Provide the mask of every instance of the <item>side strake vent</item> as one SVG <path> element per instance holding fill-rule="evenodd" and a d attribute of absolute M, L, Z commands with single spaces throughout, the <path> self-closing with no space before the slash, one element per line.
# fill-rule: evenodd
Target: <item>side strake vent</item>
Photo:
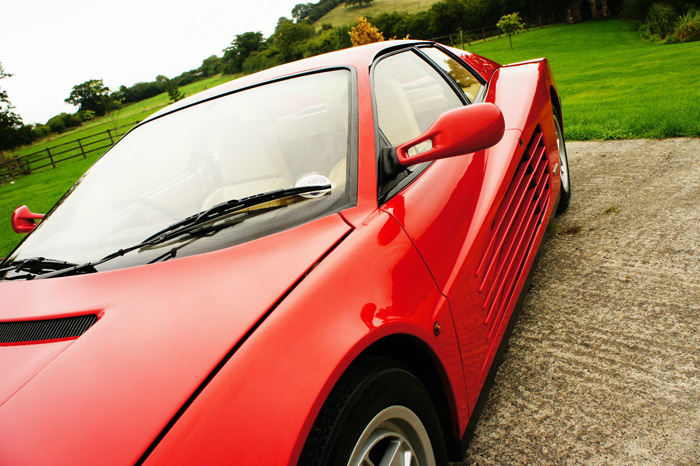
<path fill-rule="evenodd" d="M 97 320 L 97 316 L 93 314 L 80 316 L 45 320 L 10 322 L 0 322 L 0 343 L 25 343 L 49 340 L 56 340 L 74 338 L 80 336 L 92 326 Z"/>
<path fill-rule="evenodd" d="M 542 223 L 549 203 L 550 178 L 542 131 L 538 125 L 523 156 L 512 181 L 493 222 L 491 234 L 476 274 L 481 280 L 479 292 L 483 300 L 483 306 L 486 316 L 485 323 L 488 328 L 488 339 L 492 338 L 499 327 L 523 270 L 524 265 L 532 247 L 538 228 Z"/>

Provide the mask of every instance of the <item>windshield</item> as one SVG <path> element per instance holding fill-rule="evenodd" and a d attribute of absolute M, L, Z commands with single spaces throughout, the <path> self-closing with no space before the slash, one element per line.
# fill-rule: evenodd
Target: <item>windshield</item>
<path fill-rule="evenodd" d="M 40 257 L 75 263 L 92 261 L 133 245 L 179 221 L 232 199 L 241 199 L 267 192 L 305 186 L 330 185 L 331 189 L 322 196 L 304 196 L 295 201 L 241 213 L 224 229 L 204 238 L 182 238 L 177 257 L 218 249 L 279 231 L 327 214 L 355 201 L 355 185 L 349 160 L 353 137 L 351 133 L 351 73 L 346 69 L 299 76 L 263 85 L 204 102 L 156 119 L 134 129 L 97 162 L 53 211 L 15 251 L 6 262 Z M 162 247 L 173 248 L 173 242 L 136 251 L 109 265 L 110 269 L 146 262 L 163 254 Z"/>

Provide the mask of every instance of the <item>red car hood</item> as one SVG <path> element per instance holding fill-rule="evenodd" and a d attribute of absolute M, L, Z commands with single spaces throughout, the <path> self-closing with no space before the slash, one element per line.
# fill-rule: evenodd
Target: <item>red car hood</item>
<path fill-rule="evenodd" d="M 351 229 L 337 214 L 296 228 L 228 249 L 152 265 L 65 278 L 0 283 L 0 322 L 48 319 L 79 314 L 98 314 L 99 320 L 81 336 L 71 340 L 18 345 L 0 345 L 0 464 L 134 464 L 212 371 L 305 272 Z"/>

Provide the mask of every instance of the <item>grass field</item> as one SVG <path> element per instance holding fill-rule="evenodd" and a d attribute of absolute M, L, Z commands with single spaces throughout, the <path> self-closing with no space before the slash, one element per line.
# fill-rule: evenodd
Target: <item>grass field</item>
<path fill-rule="evenodd" d="M 619 20 L 608 20 L 579 23 L 575 25 L 560 25 L 513 36 L 514 50 L 510 50 L 507 38 L 474 44 L 465 48 L 504 64 L 546 56 L 550 62 L 562 100 L 566 138 L 574 140 L 647 138 L 661 138 L 683 136 L 700 136 L 700 42 L 669 45 L 642 41 L 638 33 Z"/>
<path fill-rule="evenodd" d="M 412 14 L 421 11 L 429 9 L 431 5 L 438 2 L 440 0 L 374 0 L 371 5 L 362 7 L 356 6 L 346 8 L 343 2 L 313 24 L 318 29 L 323 24 L 330 24 L 335 27 L 339 26 L 354 25 L 358 16 L 377 16 L 385 12 L 391 12 L 398 11 Z"/>
<path fill-rule="evenodd" d="M 645 138 L 660 138 L 678 136 L 700 136 L 700 87 L 697 82 L 700 71 L 700 42 L 686 44 L 664 45 L 642 41 L 636 31 L 631 31 L 625 23 L 614 20 L 561 25 L 519 34 L 513 37 L 514 50 L 510 50 L 507 38 L 472 44 L 468 49 L 503 63 L 508 63 L 545 56 L 549 58 L 562 100 L 566 137 L 571 140 Z M 9 221 L 11 212 L 19 205 L 26 204 L 35 212 L 46 212 L 96 159 L 96 154 L 86 160 L 80 159 L 61 165 L 56 169 L 19 179 L 13 184 L 0 185 L 0 257 L 7 255 L 22 237 L 12 232 Z M 168 103 L 167 97 L 163 95 L 121 109 L 119 121 L 129 122 L 143 118 Z M 52 145 L 63 139 L 106 130 L 113 123 L 109 115 L 81 129 L 52 140 Z M 232 78 L 216 77 L 181 88 L 189 95 Z M 35 151 L 42 147 L 35 145 L 23 151 Z"/>

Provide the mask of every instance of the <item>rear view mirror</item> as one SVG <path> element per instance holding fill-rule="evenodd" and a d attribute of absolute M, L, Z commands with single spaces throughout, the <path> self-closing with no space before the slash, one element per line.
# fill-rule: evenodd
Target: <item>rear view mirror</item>
<path fill-rule="evenodd" d="M 400 164 L 405 167 L 444 158 L 471 153 L 491 147 L 500 141 L 505 131 L 505 124 L 503 116 L 500 110 L 496 105 L 489 103 L 479 103 L 450 110 L 439 116 L 426 132 L 414 139 L 398 146 L 396 150 Z"/>
<path fill-rule="evenodd" d="M 29 233 L 35 228 L 36 224 L 35 220 L 39 220 L 43 218 L 45 214 L 38 214 L 31 212 L 24 204 L 15 210 L 12 215 L 12 224 L 13 230 L 17 233 Z"/>

